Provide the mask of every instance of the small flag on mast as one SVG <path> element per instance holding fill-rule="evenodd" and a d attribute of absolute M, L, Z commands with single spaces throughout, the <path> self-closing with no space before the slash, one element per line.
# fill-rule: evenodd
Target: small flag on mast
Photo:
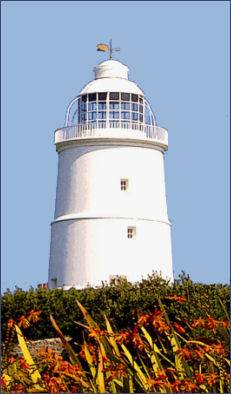
<path fill-rule="evenodd" d="M 97 47 L 97 51 L 101 51 L 105 52 L 109 51 L 109 46 L 106 44 L 100 43 L 102 44 L 98 44 Z"/>

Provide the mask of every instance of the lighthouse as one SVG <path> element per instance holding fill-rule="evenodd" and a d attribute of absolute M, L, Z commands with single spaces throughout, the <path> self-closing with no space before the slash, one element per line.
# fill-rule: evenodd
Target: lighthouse
<path fill-rule="evenodd" d="M 164 155 L 168 147 L 168 133 L 166 129 L 157 125 L 156 117 L 144 93 L 137 84 L 128 78 L 128 67 L 121 62 L 112 59 L 111 50 L 109 59 L 100 63 L 94 70 L 95 78 L 84 87 L 67 108 L 65 126 L 55 131 L 55 144 L 58 155 L 58 172 L 54 220 L 51 224 L 51 239 L 48 288 L 83 288 L 88 285 L 97 286 L 118 276 L 126 277 L 128 281 L 136 282 L 154 272 L 166 279 L 173 281 L 171 241 L 171 225 L 168 218 L 165 187 L 164 164 Z"/>

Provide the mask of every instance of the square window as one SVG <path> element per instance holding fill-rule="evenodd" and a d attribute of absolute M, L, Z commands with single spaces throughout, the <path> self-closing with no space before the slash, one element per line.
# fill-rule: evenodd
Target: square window
<path fill-rule="evenodd" d="M 110 92 L 109 96 L 110 98 L 110 100 L 119 100 L 119 92 Z"/>
<path fill-rule="evenodd" d="M 106 108 L 106 103 L 104 102 L 99 102 L 98 105 L 98 110 L 105 110 Z"/>
<path fill-rule="evenodd" d="M 138 113 L 136 112 L 132 112 L 132 120 L 138 120 Z"/>
<path fill-rule="evenodd" d="M 97 105 L 96 102 L 92 102 L 88 104 L 88 110 L 91 111 L 96 110 L 97 109 Z"/>
<path fill-rule="evenodd" d="M 96 93 L 92 93 L 94 94 L 90 94 L 88 95 L 89 99 L 89 102 L 94 101 L 96 101 Z"/>
<path fill-rule="evenodd" d="M 110 118 L 113 119 L 119 119 L 119 112 L 113 112 L 115 111 L 111 112 L 110 113 Z"/>
<path fill-rule="evenodd" d="M 121 112 L 121 119 L 130 119 L 130 112 Z"/>
<path fill-rule="evenodd" d="M 138 111 L 138 104 L 132 103 L 132 110 L 134 111 Z"/>
<path fill-rule="evenodd" d="M 82 102 L 86 102 L 87 100 L 87 95 L 85 95 L 81 96 L 81 98 Z"/>
<path fill-rule="evenodd" d="M 105 92 L 101 93 L 98 93 L 98 98 L 99 102 L 101 99 L 102 101 L 106 100 L 107 96 L 107 93 Z"/>
<path fill-rule="evenodd" d="M 143 115 L 141 114 L 140 113 L 139 118 L 140 122 L 143 122 Z"/>
<path fill-rule="evenodd" d="M 130 103 L 128 103 L 122 102 L 121 105 L 121 110 L 130 110 Z"/>
<path fill-rule="evenodd" d="M 126 191 L 128 188 L 128 179 L 121 179 L 120 183 L 121 189 L 121 191 Z"/>
<path fill-rule="evenodd" d="M 127 238 L 131 239 L 135 237 L 136 235 L 136 227 L 128 227 L 127 230 Z"/>
<path fill-rule="evenodd" d="M 106 119 L 106 112 L 98 112 L 98 119 Z"/>
<path fill-rule="evenodd" d="M 128 93 L 121 93 L 121 101 L 130 101 L 130 94 Z"/>
<path fill-rule="evenodd" d="M 119 103 L 117 102 L 110 102 L 109 107 L 111 109 L 119 109 Z"/>
<path fill-rule="evenodd" d="M 138 102 L 138 95 L 134 94 L 130 95 L 132 96 L 132 100 L 130 101 L 137 102 Z"/>

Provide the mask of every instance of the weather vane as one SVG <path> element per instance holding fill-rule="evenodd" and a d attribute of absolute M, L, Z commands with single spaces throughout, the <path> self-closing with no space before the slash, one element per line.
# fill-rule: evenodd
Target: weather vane
<path fill-rule="evenodd" d="M 109 52 L 109 59 L 112 59 L 112 53 L 115 52 L 120 51 L 120 48 L 113 48 L 112 45 L 112 39 L 110 39 L 109 44 L 110 45 L 103 43 L 101 43 L 97 45 L 97 51 L 108 52 Z"/>

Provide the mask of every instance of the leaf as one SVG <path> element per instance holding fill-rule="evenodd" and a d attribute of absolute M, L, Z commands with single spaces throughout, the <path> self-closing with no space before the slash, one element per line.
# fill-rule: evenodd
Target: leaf
<path fill-rule="evenodd" d="M 105 393 L 105 385 L 103 371 L 103 362 L 101 353 L 99 351 L 99 358 L 98 369 L 97 380 L 96 380 L 98 385 L 98 389 L 99 393 Z"/>
<path fill-rule="evenodd" d="M 64 347 L 66 350 L 69 356 L 70 360 L 73 365 L 78 364 L 81 368 L 81 364 L 78 358 L 73 349 L 66 339 L 62 332 L 58 326 L 55 320 L 51 314 L 50 316 L 50 320 L 55 330 L 59 336 L 62 342 Z"/>
<path fill-rule="evenodd" d="M 147 380 L 145 376 L 140 368 L 136 362 L 137 361 L 134 361 L 132 356 L 128 349 L 127 348 L 124 344 L 121 344 L 121 346 L 123 350 L 125 355 L 129 361 L 130 363 L 136 371 L 142 384 L 144 389 L 147 391 L 149 387 L 148 388 Z"/>
<path fill-rule="evenodd" d="M 27 363 L 30 367 L 30 375 L 33 382 L 34 383 L 36 384 L 39 381 L 37 380 L 41 380 L 41 376 L 37 368 L 35 368 L 35 364 L 31 355 L 26 344 L 24 337 L 20 329 L 17 325 L 15 325 L 15 329 L 17 334 L 18 341 L 24 357 Z"/>
<path fill-rule="evenodd" d="M 92 357 L 87 345 L 86 341 L 84 339 L 84 345 L 83 343 L 84 351 L 86 359 L 87 362 L 91 371 L 92 377 L 95 378 L 96 374 L 96 368 L 94 366 Z"/>
<path fill-rule="evenodd" d="M 116 355 L 120 357 L 120 352 L 116 342 L 114 338 L 113 337 L 114 332 L 113 331 L 109 321 L 108 320 L 105 314 L 104 316 L 106 324 L 106 327 L 109 334 L 108 338 L 107 338 L 110 344 L 114 350 Z"/>

